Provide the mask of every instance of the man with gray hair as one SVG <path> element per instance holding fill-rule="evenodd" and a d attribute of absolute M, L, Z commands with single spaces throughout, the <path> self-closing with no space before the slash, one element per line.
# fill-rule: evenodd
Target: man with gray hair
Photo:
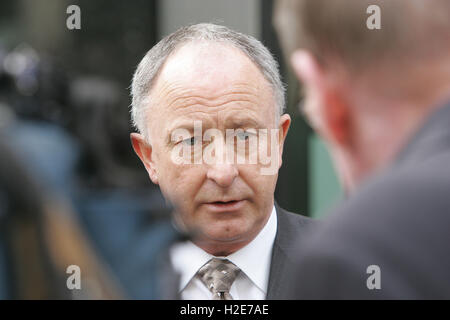
<path fill-rule="evenodd" d="M 297 234 L 302 234 L 311 220 L 274 206 L 274 191 L 282 156 L 283 145 L 290 123 L 290 116 L 284 113 L 284 90 L 276 62 L 268 50 L 256 39 L 215 24 L 199 24 L 182 28 L 164 38 L 145 55 L 134 74 L 132 86 L 132 119 L 139 132 L 130 134 L 134 149 L 144 165 L 153 183 L 158 184 L 165 198 L 175 209 L 174 221 L 178 229 L 192 235 L 191 239 L 175 246 L 170 251 L 170 265 L 179 275 L 179 297 L 185 299 L 277 299 L 282 292 L 281 285 L 291 254 L 290 249 Z"/>
<path fill-rule="evenodd" d="M 344 0 L 284 0 L 278 2 L 276 24 L 282 36 L 295 72 L 304 85 L 306 96 L 303 109 L 312 126 L 326 141 L 340 179 L 349 198 L 337 207 L 320 230 L 313 235 L 306 244 L 300 245 L 292 298 L 329 299 L 377 299 L 450 299 L 450 32 L 450 0 Z"/>

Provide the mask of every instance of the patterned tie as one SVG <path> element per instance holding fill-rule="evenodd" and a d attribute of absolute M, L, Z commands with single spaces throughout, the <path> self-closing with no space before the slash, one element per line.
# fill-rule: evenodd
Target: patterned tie
<path fill-rule="evenodd" d="M 213 300 L 233 300 L 233 299 L 229 292 L 232 284 L 241 270 L 238 267 L 228 260 L 226 259 L 221 259 L 213 258 L 200 268 L 197 274 L 199 278 L 208 289 L 212 292 L 213 296 Z"/>

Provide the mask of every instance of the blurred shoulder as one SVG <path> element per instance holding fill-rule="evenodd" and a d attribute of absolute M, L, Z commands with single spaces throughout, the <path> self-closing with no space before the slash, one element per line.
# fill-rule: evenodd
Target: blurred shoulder
<path fill-rule="evenodd" d="M 282 208 L 278 205 L 276 205 L 277 218 L 282 220 L 283 221 L 293 225 L 303 226 L 314 225 L 319 221 L 301 214 L 288 211 Z"/>
<path fill-rule="evenodd" d="M 367 183 L 329 215 L 320 228 L 298 246 L 296 269 L 302 270 L 297 279 L 302 283 L 303 289 L 297 288 L 300 297 L 361 298 L 393 297 L 398 298 L 450 297 L 450 290 L 442 285 L 442 279 L 449 279 L 450 259 L 448 255 L 450 220 L 450 175 L 445 173 L 433 161 L 413 168 L 399 168 L 391 170 Z M 366 290 L 366 269 L 372 265 L 379 266 L 383 274 L 383 290 L 377 293 Z"/>

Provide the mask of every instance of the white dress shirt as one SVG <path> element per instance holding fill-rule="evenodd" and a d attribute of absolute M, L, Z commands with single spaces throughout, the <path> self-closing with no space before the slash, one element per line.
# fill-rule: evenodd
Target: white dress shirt
<path fill-rule="evenodd" d="M 267 223 L 257 236 L 251 242 L 241 249 L 226 257 L 229 260 L 242 270 L 230 288 L 230 295 L 236 300 L 240 299 L 244 300 L 262 300 L 266 298 L 271 261 L 272 249 L 276 234 L 277 228 L 277 219 L 275 207 L 274 207 Z M 212 294 L 200 280 L 195 276 L 199 269 L 214 256 L 209 254 L 190 241 L 186 241 L 172 247 L 170 253 L 170 258 L 175 270 L 180 274 L 180 281 L 179 288 L 182 300 L 212 300 Z"/>

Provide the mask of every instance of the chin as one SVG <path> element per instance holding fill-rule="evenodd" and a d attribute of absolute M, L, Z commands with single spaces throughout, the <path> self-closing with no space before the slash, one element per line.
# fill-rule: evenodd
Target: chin
<path fill-rule="evenodd" d="M 245 239 L 247 235 L 250 231 L 242 227 L 242 221 L 238 229 L 234 223 L 228 224 L 221 223 L 211 228 L 211 225 L 205 227 L 209 230 L 207 230 L 203 233 L 205 238 L 211 241 L 224 242 L 238 242 L 242 239 Z"/>

